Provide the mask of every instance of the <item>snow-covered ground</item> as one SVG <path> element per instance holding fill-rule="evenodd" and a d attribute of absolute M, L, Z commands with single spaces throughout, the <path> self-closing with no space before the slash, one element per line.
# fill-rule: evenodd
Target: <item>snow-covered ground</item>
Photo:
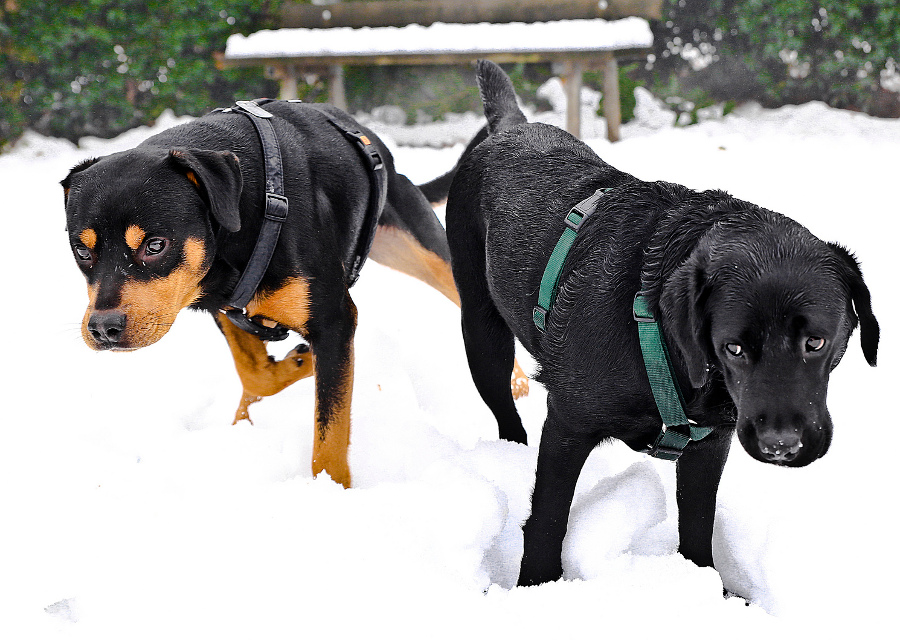
<path fill-rule="evenodd" d="M 822 238 L 840 241 L 859 254 L 883 331 L 879 368 L 867 367 L 855 339 L 832 379 L 829 406 L 837 429 L 829 455 L 805 469 L 782 469 L 752 461 L 736 442 L 720 490 L 714 552 L 725 584 L 754 603 L 724 598 L 718 573 L 696 567 L 675 553 L 674 467 L 611 444 L 595 451 L 584 468 L 570 519 L 562 582 L 514 589 L 546 395 L 537 383 L 519 404 L 532 444 L 528 447 L 497 441 L 495 424 L 470 383 L 454 306 L 425 286 L 370 261 L 352 294 L 359 308 L 351 458 L 355 487 L 349 491 L 310 473 L 313 385 L 309 379 L 250 408 L 255 422 L 230 425 L 241 391 L 224 341 L 207 316 L 185 312 L 162 342 L 131 354 L 94 353 L 83 344 L 78 331 L 87 293 L 67 246 L 59 181 L 77 160 L 133 145 L 152 131 L 138 130 L 112 141 L 86 140 L 81 148 L 29 134 L 0 159 L 0 189 L 8 232 L 2 257 L 4 293 L 10 308 L 2 317 L 6 405 L 0 438 L 0 638 L 298 638 L 335 637 L 453 638 L 696 637 L 833 637 L 846 630 L 863 639 L 891 633 L 898 580 L 894 397 L 898 376 L 897 228 L 900 124 L 812 104 L 769 111 L 749 106 L 723 119 L 673 129 L 664 114 L 647 101 L 621 143 L 589 142 L 609 162 L 644 179 L 667 179 L 698 188 L 718 187 L 796 218 Z M 446 149 L 395 147 L 398 168 L 422 182 L 450 168 L 463 148 L 460 144 Z"/>

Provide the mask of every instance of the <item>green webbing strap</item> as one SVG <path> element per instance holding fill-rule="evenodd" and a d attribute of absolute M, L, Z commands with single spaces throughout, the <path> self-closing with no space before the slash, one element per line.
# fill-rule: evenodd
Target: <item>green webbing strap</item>
<path fill-rule="evenodd" d="M 538 305 L 533 308 L 533 320 L 539 330 L 545 330 L 547 316 L 556 298 L 558 281 L 567 255 L 584 220 L 595 211 L 599 200 L 609 188 L 600 188 L 593 194 L 573 207 L 565 217 L 566 226 L 549 259 L 542 277 L 539 290 Z"/>
<path fill-rule="evenodd" d="M 634 299 L 633 316 L 638 325 L 640 344 L 653 395 L 664 425 L 647 453 L 653 457 L 673 461 L 678 459 L 689 442 L 699 440 L 711 433 L 712 429 L 698 426 L 689 420 L 684 412 L 682 395 L 672 372 L 671 361 L 657 322 L 650 311 L 644 292 L 639 292 Z M 551 254 L 541 280 L 538 298 L 538 305 L 534 307 L 533 320 L 539 330 L 544 331 L 547 317 L 556 297 L 559 278 L 567 255 L 584 220 L 595 211 L 600 199 L 610 188 L 602 188 L 570 210 L 565 219 L 566 227 Z"/>
<path fill-rule="evenodd" d="M 684 413 L 682 395 L 673 374 L 671 361 L 657 322 L 653 316 L 643 292 L 638 292 L 634 300 L 633 315 L 638 327 L 641 348 L 653 395 L 663 422 L 663 428 L 648 452 L 652 456 L 667 460 L 677 460 L 690 441 L 702 439 L 711 432 L 712 428 L 700 427 L 690 421 Z"/>

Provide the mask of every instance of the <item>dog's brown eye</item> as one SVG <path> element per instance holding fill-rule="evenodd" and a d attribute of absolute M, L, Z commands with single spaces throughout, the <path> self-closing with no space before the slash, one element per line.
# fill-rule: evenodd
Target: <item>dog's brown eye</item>
<path fill-rule="evenodd" d="M 735 357 L 739 357 L 743 356 L 744 351 L 742 346 L 738 344 L 734 343 L 729 343 L 725 345 L 725 347 L 729 354 Z"/>
<path fill-rule="evenodd" d="M 806 349 L 813 352 L 821 350 L 825 346 L 826 340 L 820 337 L 810 337 L 806 342 Z"/>
<path fill-rule="evenodd" d="M 150 255 L 156 255 L 160 253 L 164 250 L 166 245 L 166 241 L 158 238 L 150 239 L 146 244 L 145 254 Z"/>
<path fill-rule="evenodd" d="M 145 265 L 159 260 L 165 255 L 170 244 L 166 238 L 153 237 L 145 240 L 136 257 Z"/>
<path fill-rule="evenodd" d="M 77 259 L 86 262 L 92 260 L 92 255 L 90 251 L 86 246 L 82 245 L 75 245 L 73 249 Z"/>

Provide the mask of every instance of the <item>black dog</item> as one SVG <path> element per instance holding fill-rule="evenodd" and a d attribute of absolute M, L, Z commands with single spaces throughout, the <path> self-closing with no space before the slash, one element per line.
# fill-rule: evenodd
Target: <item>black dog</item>
<path fill-rule="evenodd" d="M 541 438 L 531 514 L 524 526 L 524 552 L 518 584 L 532 585 L 561 577 L 561 549 L 576 481 L 589 451 L 606 438 L 618 438 L 637 451 L 647 451 L 659 436 L 662 424 L 642 357 L 634 300 L 642 290 L 649 310 L 658 320 L 683 394 L 687 416 L 712 433 L 687 445 L 677 463 L 680 552 L 700 566 L 713 565 L 711 542 L 717 489 L 735 427 L 744 450 L 761 462 L 802 467 L 827 453 L 833 429 L 825 403 L 829 374 L 843 356 L 851 332 L 859 324 L 864 356 L 874 366 L 880 335 L 857 261 L 844 248 L 821 241 L 793 220 L 717 191 L 697 192 L 675 184 L 641 181 L 608 165 L 578 139 L 552 126 L 525 123 L 508 78 L 496 64 L 480 61 L 477 73 L 491 136 L 463 159 L 448 196 L 447 227 L 454 275 L 461 298 L 463 333 L 472 375 L 479 392 L 496 417 L 502 438 L 524 442 L 526 437 L 507 386 L 515 336 L 540 363 L 539 379 L 548 389 L 548 412 Z M 535 323 L 535 308 L 546 264 L 566 227 L 566 212 L 602 188 L 593 213 L 584 221 L 561 270 L 557 297 L 542 332 Z"/>
<path fill-rule="evenodd" d="M 262 102 L 280 146 L 287 215 L 263 278 L 245 308 L 256 326 L 278 324 L 300 333 L 308 341 L 279 362 L 266 355 L 266 333 L 250 334 L 225 316 L 232 291 L 248 264 L 263 223 L 267 190 L 261 138 L 247 112 L 224 110 L 157 134 L 135 149 L 78 164 L 65 179 L 67 226 L 74 255 L 88 282 L 89 304 L 82 323 L 83 340 L 93 349 L 133 350 L 159 341 L 182 308 L 189 307 L 213 313 L 231 349 L 245 392 L 235 420 L 247 416 L 247 405 L 263 396 L 271 395 L 302 378 L 315 374 L 316 393 L 313 473 L 326 470 L 333 479 L 349 487 L 351 478 L 347 463 L 356 310 L 348 292 L 358 248 L 371 216 L 379 216 L 369 255 L 378 262 L 421 279 L 458 304 L 444 231 L 422 193 L 404 176 L 395 172 L 391 153 L 375 135 L 335 108 L 291 102 Z M 375 171 L 385 171 L 383 211 L 373 210 Z M 380 168 L 369 167 L 361 148 L 384 165 Z"/>

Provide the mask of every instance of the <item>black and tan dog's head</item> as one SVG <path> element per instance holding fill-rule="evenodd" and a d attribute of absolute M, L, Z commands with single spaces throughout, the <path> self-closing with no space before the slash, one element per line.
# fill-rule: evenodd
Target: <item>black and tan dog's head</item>
<path fill-rule="evenodd" d="M 843 356 L 852 331 L 859 325 L 862 350 L 869 364 L 875 366 L 880 329 L 871 308 L 870 295 L 856 260 L 842 247 L 819 240 L 800 225 L 770 212 L 763 212 L 758 224 L 725 225 L 710 232 L 666 285 L 661 301 L 663 316 L 687 364 L 693 387 L 703 386 L 712 370 L 720 371 L 737 410 L 737 434 L 744 449 L 757 460 L 787 466 L 805 466 L 825 454 L 832 440 L 832 423 L 826 405 L 828 378 Z"/>
<path fill-rule="evenodd" d="M 213 219 L 231 232 L 240 229 L 238 205 L 242 182 L 237 157 L 229 152 L 142 147 L 78 164 L 62 182 L 65 193 L 67 228 L 74 256 L 87 281 L 89 302 L 82 324 L 83 339 L 92 349 L 132 350 L 153 344 L 168 331 L 179 311 L 194 302 L 202 294 L 200 284 L 211 265 L 214 252 Z"/>

